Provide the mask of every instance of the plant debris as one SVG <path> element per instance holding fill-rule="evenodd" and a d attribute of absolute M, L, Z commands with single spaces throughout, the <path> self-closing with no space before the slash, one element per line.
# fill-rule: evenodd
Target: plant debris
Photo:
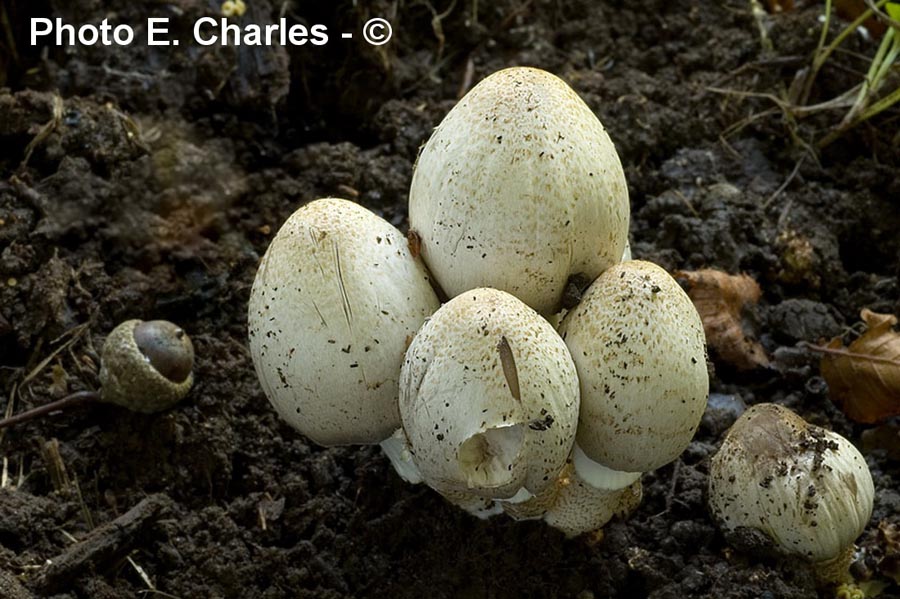
<path fill-rule="evenodd" d="M 893 330 L 898 320 L 895 315 L 881 314 L 863 308 L 861 316 L 868 330 L 845 348 L 840 338 L 834 338 L 825 346 L 807 346 L 816 351 L 823 353 L 821 368 L 822 374 L 829 386 L 831 398 L 852 420 L 864 423 L 873 423 L 900 414 L 900 334 Z"/>
<path fill-rule="evenodd" d="M 675 273 L 675 278 L 687 281 L 688 293 L 702 319 L 708 345 L 720 360 L 740 370 L 745 371 L 767 366 L 770 362 L 764 350 L 757 340 L 745 331 L 743 317 L 746 308 L 756 304 L 761 296 L 761 288 L 749 275 L 732 275 L 713 269 L 702 269 L 697 271 L 679 271 Z"/>

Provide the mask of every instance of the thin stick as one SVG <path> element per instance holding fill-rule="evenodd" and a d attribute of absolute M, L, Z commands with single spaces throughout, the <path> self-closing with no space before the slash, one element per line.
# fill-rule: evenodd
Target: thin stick
<path fill-rule="evenodd" d="M 804 153 L 796 163 L 791 173 L 778 189 L 773 193 L 770 196 L 763 204 L 763 210 L 767 209 L 772 203 L 791 183 L 798 173 L 798 172 L 806 157 Z"/>
<path fill-rule="evenodd" d="M 860 353 L 851 351 L 845 348 L 833 348 L 825 346 L 816 345 L 808 342 L 799 342 L 798 346 L 803 347 L 812 351 L 824 354 L 845 357 L 852 359 L 891 365 L 900 365 L 900 360 L 871 354 Z"/>
<path fill-rule="evenodd" d="M 100 397 L 99 393 L 95 391 L 78 391 L 58 400 L 9 417 L 0 421 L 0 429 L 26 422 L 51 413 L 71 407 L 99 401 Z"/>

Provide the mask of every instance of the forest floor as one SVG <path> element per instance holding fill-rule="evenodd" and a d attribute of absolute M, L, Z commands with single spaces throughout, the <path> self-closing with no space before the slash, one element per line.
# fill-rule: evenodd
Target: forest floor
<path fill-rule="evenodd" d="M 813 54 L 821 28 L 819 4 L 779 14 L 753 16 L 750 2 L 540 0 L 312 3 L 248 0 L 247 22 L 324 23 L 330 31 L 355 30 L 372 15 L 391 19 L 396 37 L 384 47 L 334 39 L 324 47 L 76 47 L 30 47 L 27 28 L 30 16 L 62 17 L 66 22 L 145 22 L 147 16 L 169 16 L 185 40 L 195 19 L 218 12 L 217 2 L 11 0 L 3 4 L 0 92 L 0 392 L 18 411 L 77 390 L 97 388 L 96 353 L 106 334 L 125 318 L 168 319 L 185 326 L 197 347 L 196 384 L 188 399 L 161 415 L 137 415 L 115 406 L 89 406 L 6 431 L 0 439 L 0 595 L 15 598 L 100 599 L 130 597 L 249 598 L 686 597 L 793 599 L 818 596 L 807 565 L 770 556 L 749 557 L 729 549 L 706 510 L 708 462 L 741 404 L 775 401 L 863 446 L 876 486 L 875 513 L 861 543 L 867 557 L 854 570 L 888 583 L 881 596 L 900 596 L 880 558 L 888 550 L 877 526 L 900 515 L 896 428 L 855 425 L 830 401 L 815 355 L 799 346 L 856 330 L 861 308 L 900 314 L 900 152 L 896 109 L 854 128 L 825 149 L 810 149 L 841 121 L 841 111 L 821 111 L 801 120 L 776 105 Z M 407 192 L 417 150 L 462 92 L 489 73 L 509 65 L 535 65 L 564 77 L 600 117 L 619 151 L 630 187 L 633 254 L 673 270 L 709 267 L 754 277 L 764 293 L 744 324 L 773 360 L 770 366 L 742 372 L 714 354 L 711 406 L 692 444 L 678 461 L 644 477 L 644 502 L 628 520 L 611 522 L 600 541 L 570 540 L 541 523 L 473 519 L 427 488 L 403 483 L 376 447 L 318 448 L 280 421 L 260 390 L 247 349 L 246 306 L 257 263 L 282 221 L 307 200 L 334 195 L 356 200 L 405 230 Z M 879 41 L 855 34 L 816 78 L 810 103 L 833 98 L 859 81 Z M 94 529 L 101 542 L 88 556 L 71 550 Z"/>

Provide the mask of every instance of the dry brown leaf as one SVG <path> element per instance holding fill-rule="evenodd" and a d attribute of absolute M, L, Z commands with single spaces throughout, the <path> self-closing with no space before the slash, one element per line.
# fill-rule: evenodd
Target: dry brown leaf
<path fill-rule="evenodd" d="M 897 523 L 882 520 L 878 525 L 877 538 L 877 545 L 881 550 L 883 557 L 879 560 L 878 569 L 881 574 L 890 578 L 900 583 L 900 527 Z"/>
<path fill-rule="evenodd" d="M 844 20 L 849 22 L 854 20 L 865 12 L 868 7 L 865 0 L 834 0 L 835 12 Z M 874 17 L 870 17 L 862 24 L 875 38 L 880 38 L 886 29 L 886 25 Z"/>
<path fill-rule="evenodd" d="M 861 449 L 866 454 L 876 450 L 882 450 L 886 452 L 887 457 L 893 460 L 900 460 L 900 427 L 896 424 L 888 422 L 872 428 L 864 430 L 861 434 Z"/>
<path fill-rule="evenodd" d="M 713 269 L 704 269 L 696 271 L 677 271 L 675 277 L 688 281 L 688 293 L 701 317 L 708 345 L 718 358 L 740 370 L 749 370 L 768 365 L 769 361 L 762 347 L 753 337 L 746 334 L 742 324 L 742 313 L 746 306 L 756 304 L 761 296 L 761 290 L 758 284 L 748 275 L 732 275 Z"/>
<path fill-rule="evenodd" d="M 794 10 L 794 4 L 793 0 L 766 0 L 766 7 L 769 13 L 777 13 L 788 12 Z"/>
<path fill-rule="evenodd" d="M 896 316 L 876 313 L 863 308 L 861 316 L 867 327 L 865 333 L 845 348 L 840 338 L 833 339 L 825 346 L 810 346 L 815 350 L 824 353 L 821 364 L 821 372 L 829 386 L 831 398 L 852 420 L 864 423 L 872 423 L 900 414 L 900 334 L 892 329 L 898 320 Z"/>

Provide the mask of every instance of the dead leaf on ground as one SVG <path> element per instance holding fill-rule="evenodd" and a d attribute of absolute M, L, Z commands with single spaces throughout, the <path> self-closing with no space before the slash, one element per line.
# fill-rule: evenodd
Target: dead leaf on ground
<path fill-rule="evenodd" d="M 794 10 L 794 4 L 793 0 L 766 0 L 766 7 L 769 13 L 777 13 L 788 12 Z"/>
<path fill-rule="evenodd" d="M 883 557 L 879 560 L 878 567 L 880 573 L 900 583 L 900 528 L 897 523 L 882 520 L 878 525 L 877 536 L 878 546 L 883 553 Z"/>
<path fill-rule="evenodd" d="M 888 457 L 893 460 L 900 460 L 900 427 L 892 423 L 885 423 L 875 427 L 864 430 L 861 434 L 861 448 L 866 455 L 876 450 L 884 450 Z"/>
<path fill-rule="evenodd" d="M 688 285 L 688 294 L 693 302 L 701 318 L 709 347 L 721 360 L 740 370 L 749 370 L 768 365 L 769 361 L 761 345 L 751 336 L 744 332 L 742 314 L 746 307 L 757 303 L 761 296 L 761 288 L 749 275 L 732 275 L 713 269 L 703 269 L 696 271 L 677 271 L 675 277 L 686 281 Z"/>
<path fill-rule="evenodd" d="M 850 22 L 861 16 L 868 8 L 866 0 L 835 0 L 834 3 L 836 14 L 845 21 Z M 870 17 L 862 24 L 875 38 L 880 38 L 886 30 L 886 25 L 878 19 L 874 17 Z"/>
<path fill-rule="evenodd" d="M 808 346 L 814 350 L 823 353 L 821 364 L 822 374 L 828 384 L 832 400 L 853 420 L 864 423 L 873 423 L 900 414 L 900 333 L 893 330 L 898 320 L 895 315 L 881 314 L 863 308 L 861 316 L 868 330 L 845 348 L 840 338 L 833 339 L 825 346 Z"/>

